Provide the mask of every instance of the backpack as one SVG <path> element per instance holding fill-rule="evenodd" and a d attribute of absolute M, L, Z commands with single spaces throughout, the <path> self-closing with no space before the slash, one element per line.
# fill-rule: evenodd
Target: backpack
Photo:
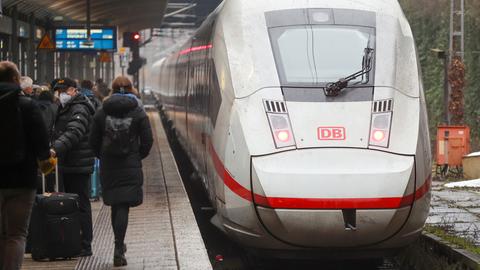
<path fill-rule="evenodd" d="M 0 92 L 0 115 L 3 115 L 0 119 L 0 142 L 2 143 L 2 147 L 0 147 L 0 165 L 12 165 L 17 164 L 25 160 L 26 156 L 26 144 L 24 127 L 22 114 L 19 105 L 19 95 L 20 89 L 13 85 L 8 85 L 2 84 Z"/>
<path fill-rule="evenodd" d="M 130 133 L 130 128 L 133 121 L 133 117 L 118 118 L 107 115 L 105 122 L 105 128 L 103 137 L 102 148 L 102 154 L 110 156 L 125 156 L 129 154 L 131 150 L 131 146 L 133 145 L 133 139 Z"/>

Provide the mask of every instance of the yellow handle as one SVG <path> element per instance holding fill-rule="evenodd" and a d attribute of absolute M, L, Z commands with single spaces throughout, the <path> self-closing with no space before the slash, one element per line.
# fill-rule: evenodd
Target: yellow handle
<path fill-rule="evenodd" d="M 44 175 L 47 175 L 54 171 L 57 163 L 57 158 L 50 157 L 49 159 L 41 161 L 38 162 L 39 168 Z"/>

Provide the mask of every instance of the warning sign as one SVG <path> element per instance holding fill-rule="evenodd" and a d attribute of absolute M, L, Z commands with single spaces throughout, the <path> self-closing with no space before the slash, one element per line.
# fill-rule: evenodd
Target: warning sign
<path fill-rule="evenodd" d="M 41 41 L 38 46 L 37 49 L 51 49 L 49 50 L 55 49 L 55 46 L 52 40 L 48 34 L 47 33 L 42 37 Z"/>
<path fill-rule="evenodd" d="M 99 61 L 102 62 L 111 62 L 111 58 L 110 53 L 106 52 L 101 52 L 100 54 Z"/>

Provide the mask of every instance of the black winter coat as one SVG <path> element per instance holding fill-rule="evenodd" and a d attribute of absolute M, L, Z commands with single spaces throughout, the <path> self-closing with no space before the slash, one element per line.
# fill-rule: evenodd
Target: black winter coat
<path fill-rule="evenodd" d="M 26 158 L 18 164 L 5 166 L 0 166 L 0 189 L 13 188 L 18 188 L 35 189 L 37 178 L 37 160 L 45 160 L 50 157 L 49 146 L 49 141 L 46 128 L 39 108 L 36 102 L 31 98 L 24 96 L 19 96 L 19 103 L 23 124 L 24 132 L 26 136 L 24 143 L 26 147 Z M 16 91 L 20 92 L 19 86 L 2 83 L 0 86 L 0 91 Z M 3 141 L 0 143 L 13 143 L 11 142 Z M 4 115 L 1 117 L 10 117 L 12 116 Z M 9 132 L 3 130 L 0 132 Z"/>
<path fill-rule="evenodd" d="M 78 94 L 63 107 L 59 107 L 55 123 L 53 148 L 56 152 L 59 159 L 59 165 L 63 173 L 85 174 L 89 174 L 93 173 L 94 158 L 94 154 L 88 142 L 88 136 L 95 111 L 94 107 L 88 99 L 83 94 Z"/>
<path fill-rule="evenodd" d="M 37 100 L 38 104 L 45 123 L 47 128 L 49 139 L 51 140 L 53 136 L 53 132 L 54 124 L 56 119 L 56 115 L 58 108 L 58 106 L 52 102 L 43 100 Z"/>
<path fill-rule="evenodd" d="M 153 138 L 150 123 L 148 117 L 135 98 L 124 95 L 113 95 L 103 103 L 103 108 L 98 111 L 95 116 L 90 137 L 90 143 L 96 155 L 100 160 L 100 172 L 103 196 L 103 200 L 106 205 L 113 205 L 125 203 L 133 207 L 140 205 L 143 201 L 143 189 L 142 191 L 143 179 L 142 164 L 141 160 L 147 157 L 153 144 Z M 106 119 L 107 115 L 117 118 L 132 118 L 132 122 L 130 128 L 130 135 L 134 142 L 130 147 L 129 153 L 124 156 L 109 156 L 102 152 L 102 145 L 104 136 Z"/>

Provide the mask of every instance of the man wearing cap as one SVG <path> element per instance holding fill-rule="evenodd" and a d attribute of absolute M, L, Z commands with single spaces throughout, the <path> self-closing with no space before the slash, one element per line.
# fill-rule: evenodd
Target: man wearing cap
<path fill-rule="evenodd" d="M 69 78 L 64 78 L 57 81 L 53 89 L 58 91 L 60 104 L 57 114 L 54 131 L 54 138 L 51 151 L 53 155 L 59 157 L 59 174 L 63 179 L 63 183 L 65 192 L 79 194 L 80 219 L 82 234 L 82 252 L 81 256 L 92 256 L 91 243 L 93 236 L 91 207 L 89 199 L 89 185 L 90 177 L 93 171 L 94 159 L 94 155 L 88 143 L 88 136 L 95 109 L 89 100 L 85 96 L 78 92 L 76 82 Z"/>

